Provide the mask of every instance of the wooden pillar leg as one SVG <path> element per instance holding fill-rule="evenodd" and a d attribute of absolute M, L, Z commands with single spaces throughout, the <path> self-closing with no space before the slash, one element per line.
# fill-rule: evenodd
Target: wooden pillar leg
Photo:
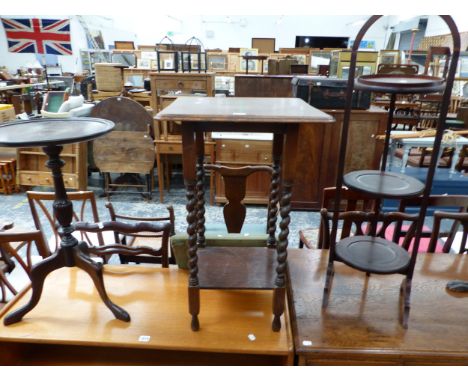
<path fill-rule="evenodd" d="M 268 211 L 268 228 L 267 230 L 269 235 L 267 245 L 271 248 L 276 247 L 276 226 L 278 210 L 277 204 L 278 205 L 280 194 L 280 182 L 281 166 L 280 166 L 283 143 L 283 134 L 275 134 L 273 142 L 273 171 L 271 181 L 270 193 Z"/>
<path fill-rule="evenodd" d="M 198 247 L 205 247 L 205 211 L 204 188 L 204 180 L 205 176 L 204 163 L 204 139 L 203 132 L 197 132 L 196 135 L 197 159 L 196 174 L 197 181 L 196 186 L 197 212 L 197 241 Z"/>
<path fill-rule="evenodd" d="M 280 232 L 278 236 L 277 249 L 277 261 L 275 285 L 273 308 L 274 319 L 272 325 L 272 330 L 277 331 L 281 329 L 280 317 L 284 310 L 284 295 L 287 261 L 287 251 L 289 230 L 291 205 L 291 195 L 295 172 L 297 143 L 298 139 L 298 130 L 299 126 L 295 124 L 288 124 L 285 129 L 286 133 L 283 143 L 282 187 L 282 194 L 280 204 L 280 212 L 281 218 L 280 225 Z"/>
<path fill-rule="evenodd" d="M 189 261 L 189 284 L 188 288 L 189 312 L 192 316 L 191 323 L 191 327 L 193 331 L 199 330 L 199 323 L 198 318 L 200 302 L 199 295 L 198 265 L 197 248 L 197 212 L 196 185 L 197 182 L 195 165 L 196 161 L 196 150 L 194 137 L 194 133 L 188 128 L 182 129 L 183 155 L 183 167 L 184 181 L 186 189 L 187 205 L 187 224 L 188 243 L 189 247 L 188 251 Z"/>
<path fill-rule="evenodd" d="M 164 177 L 163 165 L 161 159 L 161 155 L 159 151 L 160 149 L 159 145 L 157 143 L 156 148 L 156 158 L 157 168 L 158 186 L 160 197 L 160 202 L 163 203 L 164 201 L 164 180 L 163 175 Z"/>

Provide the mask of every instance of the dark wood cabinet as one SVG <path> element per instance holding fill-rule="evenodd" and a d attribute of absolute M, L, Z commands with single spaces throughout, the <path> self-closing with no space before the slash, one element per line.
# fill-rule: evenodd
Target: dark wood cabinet
<path fill-rule="evenodd" d="M 235 89 L 234 94 L 238 97 L 292 97 L 292 89 L 291 82 L 294 75 L 235 75 Z"/>
<path fill-rule="evenodd" d="M 343 116 L 343 110 L 324 110 L 335 118 L 335 123 L 311 126 L 304 125 L 300 127 L 295 180 L 292 196 L 292 206 L 296 209 L 320 209 L 323 188 L 334 186 L 336 179 L 340 134 Z M 382 141 L 376 141 L 373 136 L 385 133 L 387 117 L 387 112 L 377 109 L 367 110 L 356 110 L 352 112 L 345 169 L 346 172 L 362 169 L 378 169 L 383 149 Z"/>

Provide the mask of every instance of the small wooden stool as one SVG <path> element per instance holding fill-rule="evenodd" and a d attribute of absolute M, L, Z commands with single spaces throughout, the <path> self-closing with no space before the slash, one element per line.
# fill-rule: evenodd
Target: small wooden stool
<path fill-rule="evenodd" d="M 19 188 L 16 183 L 16 159 L 4 159 L 0 158 L 0 190 L 6 195 L 19 191 Z"/>

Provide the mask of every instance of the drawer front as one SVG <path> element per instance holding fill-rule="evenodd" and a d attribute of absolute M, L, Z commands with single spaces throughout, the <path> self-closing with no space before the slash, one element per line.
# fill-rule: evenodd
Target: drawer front
<path fill-rule="evenodd" d="M 216 145 L 217 149 L 217 161 L 222 162 L 228 162 L 248 164 L 272 164 L 272 141 L 244 141 L 218 140 Z"/>
<path fill-rule="evenodd" d="M 20 172 L 19 175 L 19 180 L 21 185 L 25 185 L 34 186 L 34 185 L 41 186 L 53 186 L 53 182 L 52 177 L 50 174 L 38 172 Z"/>
<path fill-rule="evenodd" d="M 40 172 L 31 172 L 23 171 L 19 173 L 19 181 L 20 185 L 33 186 L 48 186 L 53 187 L 53 179 L 51 174 Z M 78 188 L 78 179 L 77 175 L 73 174 L 63 174 L 64 182 L 66 188 Z"/>
<path fill-rule="evenodd" d="M 156 89 L 161 90 L 183 90 L 187 91 L 194 90 L 207 90 L 207 84 L 205 80 L 195 80 L 173 79 L 160 79 L 156 81 Z"/>
<path fill-rule="evenodd" d="M 157 151 L 161 154 L 181 154 L 182 152 L 182 144 L 180 143 L 156 143 L 156 151 Z"/>

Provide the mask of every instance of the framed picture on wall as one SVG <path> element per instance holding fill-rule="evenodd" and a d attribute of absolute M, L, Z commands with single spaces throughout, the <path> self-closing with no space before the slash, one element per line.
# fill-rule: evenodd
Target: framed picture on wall
<path fill-rule="evenodd" d="M 228 56 L 225 54 L 208 54 L 208 69 L 214 71 L 227 71 L 228 69 Z"/>
<path fill-rule="evenodd" d="M 293 59 L 297 60 L 298 64 L 303 65 L 307 65 L 307 56 L 305 55 L 299 54 L 295 54 L 297 55 L 291 55 L 290 57 Z"/>
<path fill-rule="evenodd" d="M 398 50 L 381 50 L 380 53 L 380 59 L 379 63 L 382 64 L 400 64 L 400 51 Z"/>
<path fill-rule="evenodd" d="M 150 59 L 142 58 L 141 59 L 137 59 L 137 66 L 138 68 L 147 69 L 151 69 L 151 61 Z"/>
<path fill-rule="evenodd" d="M 258 49 L 246 48 L 241 48 L 240 50 L 239 65 L 239 69 L 242 73 L 246 71 L 247 64 L 247 60 L 244 59 L 243 56 L 258 56 Z M 256 60 L 248 60 L 248 66 L 249 64 L 248 71 L 251 72 L 258 72 L 258 61 Z"/>
<path fill-rule="evenodd" d="M 167 70 L 173 69 L 174 65 L 174 63 L 173 59 L 164 59 L 163 63 L 164 63 L 163 65 L 164 69 L 169 69 Z"/>

